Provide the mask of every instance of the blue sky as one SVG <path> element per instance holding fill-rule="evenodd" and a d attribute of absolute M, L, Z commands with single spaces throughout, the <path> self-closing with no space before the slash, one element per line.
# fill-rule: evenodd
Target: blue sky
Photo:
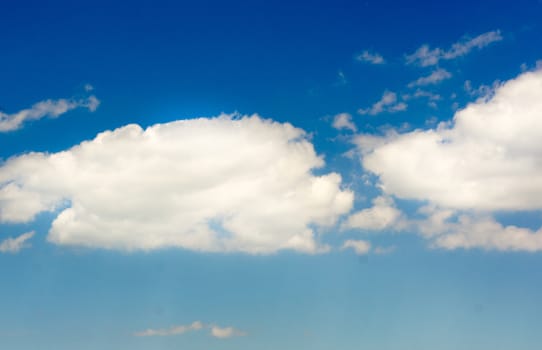
<path fill-rule="evenodd" d="M 542 1 L 523 0 L 512 3 L 487 1 L 438 3 L 421 1 L 202 2 L 146 1 L 119 2 L 7 1 L 0 5 L 0 242 L 0 345 L 10 349 L 364 349 L 539 349 L 542 279 L 538 267 L 542 262 L 542 168 L 540 164 L 542 131 Z"/>

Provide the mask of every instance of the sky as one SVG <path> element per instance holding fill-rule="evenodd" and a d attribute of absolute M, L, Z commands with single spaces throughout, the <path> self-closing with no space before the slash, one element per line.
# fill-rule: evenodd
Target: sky
<path fill-rule="evenodd" d="M 0 4 L 0 345 L 10 350 L 172 349 L 370 349 L 469 350 L 540 349 L 542 329 L 542 162 L 542 2 L 538 0 L 433 2 L 427 1 L 130 1 L 5 1 Z"/>

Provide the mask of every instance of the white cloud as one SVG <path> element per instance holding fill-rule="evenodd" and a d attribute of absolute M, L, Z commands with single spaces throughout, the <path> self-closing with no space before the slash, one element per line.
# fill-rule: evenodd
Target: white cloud
<path fill-rule="evenodd" d="M 451 73 L 443 69 L 439 68 L 431 73 L 430 75 L 422 77 L 408 84 L 408 87 L 422 86 L 431 85 L 437 84 L 444 80 L 448 79 L 452 77 Z"/>
<path fill-rule="evenodd" d="M 401 217 L 401 213 L 394 205 L 393 201 L 389 198 L 381 196 L 374 199 L 372 207 L 359 211 L 349 216 L 347 220 L 343 225 L 343 228 L 354 228 L 372 230 L 383 230 L 396 224 Z"/>
<path fill-rule="evenodd" d="M 8 238 L 1 242 L 0 243 L 0 253 L 10 253 L 14 254 L 19 252 L 23 249 L 29 247 L 27 241 L 33 237 L 36 232 L 32 231 L 23 234 L 15 238 Z"/>
<path fill-rule="evenodd" d="M 370 136 L 374 149 L 364 149 L 363 166 L 379 176 L 385 191 L 403 198 L 429 200 L 444 207 L 467 209 L 509 209 L 513 210 L 528 209 L 542 209 L 542 165 L 539 161 L 542 151 L 539 144 L 542 137 L 542 100 L 540 96 L 542 89 L 542 71 L 525 73 L 498 88 L 491 100 L 479 100 L 457 112 L 452 123 L 440 125 L 437 129 L 419 130 L 403 134 L 391 134 L 380 139 Z M 357 142 L 367 147 L 371 143 L 363 142 L 366 136 L 361 136 Z"/>
<path fill-rule="evenodd" d="M 406 103 L 398 101 L 397 94 L 394 92 L 389 91 L 385 91 L 381 99 L 369 108 L 365 109 L 359 109 L 358 113 L 363 115 L 367 114 L 371 115 L 375 115 L 386 112 L 391 113 L 405 111 L 408 107 Z"/>
<path fill-rule="evenodd" d="M 348 212 L 352 206 L 353 193 L 341 189 L 341 177 L 335 173 L 316 176 L 311 171 L 324 165 L 322 157 L 318 156 L 302 130 L 255 116 L 243 117 L 224 115 L 218 118 L 182 120 L 165 124 L 158 124 L 143 130 L 135 124 L 99 134 L 96 138 L 59 153 L 31 153 L 9 159 L 0 168 L 0 222 L 29 222 L 40 212 L 62 209 L 53 222 L 47 239 L 55 244 L 126 250 L 147 250 L 168 247 L 179 247 L 196 251 L 270 253 L 283 249 L 314 253 L 327 249 L 319 245 L 314 228 L 323 229 L 335 223 L 338 217 Z"/>
<path fill-rule="evenodd" d="M 484 33 L 474 38 L 470 38 L 466 37 L 462 40 L 454 44 L 447 50 L 439 48 L 431 49 L 428 45 L 424 45 L 419 48 L 412 54 L 406 56 L 407 64 L 416 64 L 422 66 L 430 66 L 438 64 L 440 60 L 451 60 L 466 55 L 476 48 L 481 49 L 495 42 L 501 41 L 503 39 L 499 30 Z"/>
<path fill-rule="evenodd" d="M 355 132 L 357 131 L 356 125 L 354 124 L 352 120 L 352 116 L 348 113 L 341 113 L 336 115 L 335 116 L 332 125 L 335 129 L 339 130 L 346 129 Z"/>
<path fill-rule="evenodd" d="M 459 217 L 458 223 L 447 223 L 447 230 L 434 239 L 433 244 L 436 247 L 443 248 L 448 250 L 462 248 L 467 249 L 476 248 L 480 248 L 504 251 L 521 251 L 538 252 L 542 251 L 542 228 L 536 231 L 511 225 L 505 226 L 495 221 L 492 217 L 484 215 L 478 216 L 472 216 L 464 215 Z"/>
<path fill-rule="evenodd" d="M 94 96 L 89 96 L 88 98 L 77 100 L 69 99 L 47 100 L 36 103 L 31 108 L 22 110 L 12 114 L 8 114 L 0 111 L 0 132 L 7 132 L 16 130 L 21 128 L 26 121 L 37 120 L 47 117 L 52 118 L 56 118 L 65 113 L 76 108 L 82 107 L 88 109 L 92 112 L 96 110 L 100 103 L 100 101 Z"/>
<path fill-rule="evenodd" d="M 384 58 L 379 54 L 377 53 L 373 53 L 369 51 L 365 50 L 367 51 L 364 51 L 359 55 L 356 58 L 358 61 L 365 62 L 377 65 L 380 64 L 384 64 L 385 62 Z"/>
<path fill-rule="evenodd" d="M 94 88 L 90 83 L 89 85 L 88 83 L 84 85 L 84 90 L 87 92 L 93 91 L 94 89 Z"/>
<path fill-rule="evenodd" d="M 504 226 L 492 219 L 492 213 L 500 211 L 542 210 L 542 149 L 539 144 L 542 139 L 542 70 L 527 72 L 497 87 L 490 98 L 481 98 L 456 113 L 452 122 L 442 123 L 435 129 L 417 130 L 402 134 L 391 132 L 382 137 L 361 135 L 357 140 L 364 168 L 378 176 L 381 188 L 387 195 L 428 202 L 435 208 L 424 213 L 427 219 L 410 222 L 410 226 L 434 242 L 435 246 L 450 248 L 470 248 L 477 247 L 502 250 L 542 250 L 541 232 L 514 226 Z"/>
<path fill-rule="evenodd" d="M 165 329 L 149 329 L 142 331 L 134 333 L 134 335 L 139 337 L 160 336 L 166 336 L 181 335 L 187 333 L 187 332 L 198 331 L 206 327 L 200 321 L 196 321 L 189 325 L 183 325 L 175 326 Z"/>
<path fill-rule="evenodd" d="M 224 339 L 227 338 L 242 336 L 246 336 L 248 334 L 245 332 L 237 329 L 233 327 L 220 327 L 215 325 L 209 324 L 205 324 L 199 321 L 196 321 L 189 325 L 179 325 L 164 329 L 149 329 L 142 331 L 134 333 L 134 336 L 141 337 L 162 336 L 172 336 L 181 335 L 190 332 L 200 331 L 204 329 L 208 329 L 209 333 L 212 337 Z"/>
<path fill-rule="evenodd" d="M 247 334 L 246 332 L 236 329 L 232 327 L 226 327 L 222 328 L 218 326 L 212 326 L 211 329 L 211 335 L 216 338 L 220 338 L 222 339 L 236 337 L 242 336 L 246 336 Z"/>
<path fill-rule="evenodd" d="M 371 244 L 369 242 L 361 240 L 349 240 L 345 241 L 342 247 L 343 250 L 348 249 L 353 249 L 356 254 L 359 255 L 364 255 L 368 254 L 371 248 Z"/>

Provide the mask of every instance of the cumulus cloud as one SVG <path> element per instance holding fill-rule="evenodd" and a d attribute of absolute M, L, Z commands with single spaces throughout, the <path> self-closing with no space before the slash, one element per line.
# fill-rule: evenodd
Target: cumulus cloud
<path fill-rule="evenodd" d="M 439 68 L 427 76 L 424 76 L 419 78 L 415 81 L 412 82 L 408 84 L 408 87 L 424 86 L 437 84 L 444 80 L 448 79 L 452 77 L 452 74 L 444 69 Z"/>
<path fill-rule="evenodd" d="M 500 211 L 542 210 L 542 149 L 539 144 L 542 139 L 542 70 L 524 73 L 516 78 L 498 86 L 490 98 L 481 98 L 455 114 L 453 121 L 439 124 L 436 129 L 418 130 L 402 134 L 393 131 L 384 136 L 361 135 L 357 140 L 364 168 L 378 176 L 381 189 L 388 195 L 430 203 L 435 209 L 426 214 L 426 220 L 416 223 L 417 230 L 434 241 L 435 246 L 450 248 L 462 247 L 467 248 L 479 247 L 504 250 L 541 250 L 540 232 L 513 226 L 503 226 L 492 218 L 492 213 Z"/>
<path fill-rule="evenodd" d="M 451 60 L 468 54 L 474 49 L 481 49 L 495 42 L 501 41 L 503 38 L 499 30 L 484 33 L 472 38 L 466 37 L 458 42 L 455 43 L 447 50 L 439 48 L 431 49 L 429 45 L 424 45 L 419 48 L 412 54 L 406 56 L 407 63 L 419 65 L 424 67 L 436 65 L 442 60 Z"/>
<path fill-rule="evenodd" d="M 383 230 L 396 224 L 401 217 L 401 213 L 395 206 L 391 198 L 381 196 L 374 198 L 372 207 L 359 211 L 349 216 L 345 223 L 343 223 L 343 228 L 353 229 L 354 228 L 370 230 Z"/>
<path fill-rule="evenodd" d="M 8 114 L 0 111 L 0 132 L 7 132 L 16 130 L 21 128 L 25 122 L 29 121 L 42 119 L 47 117 L 52 118 L 56 118 L 69 111 L 78 108 L 87 108 L 89 111 L 94 112 L 101 102 L 94 96 L 90 96 L 86 98 L 77 100 L 71 99 L 46 100 L 36 103 L 31 108 L 22 110 L 12 114 Z"/>
<path fill-rule="evenodd" d="M 386 62 L 385 61 L 382 55 L 365 50 L 355 58 L 359 61 L 377 65 L 379 64 L 383 64 Z"/>
<path fill-rule="evenodd" d="M 335 223 L 337 218 L 350 210 L 353 200 L 352 192 L 341 189 L 341 178 L 336 172 L 315 176 L 313 170 L 324 166 L 323 158 L 317 155 L 303 131 L 288 124 L 277 123 L 257 117 L 224 115 L 217 118 L 184 120 L 151 126 L 144 130 L 137 125 L 128 125 L 112 131 L 103 132 L 95 138 L 58 153 L 29 153 L 9 159 L 0 168 L 0 222 L 30 222 L 38 213 L 60 211 L 53 222 L 47 239 L 55 244 L 126 250 L 147 250 L 170 247 L 213 252 L 271 253 L 283 249 L 314 253 L 327 249 L 318 244 L 315 229 L 324 229 Z"/>
<path fill-rule="evenodd" d="M 368 254 L 371 248 L 371 244 L 369 242 L 361 240 L 348 240 L 346 241 L 345 241 L 342 247 L 343 250 L 348 249 L 352 249 L 358 255 L 364 255 Z"/>
<path fill-rule="evenodd" d="M 408 108 L 407 104 L 403 102 L 399 102 L 396 92 L 385 91 L 381 99 L 369 108 L 365 109 L 359 109 L 358 113 L 362 115 L 368 114 L 371 115 L 375 115 L 386 112 L 388 113 L 392 113 L 404 111 Z"/>
<path fill-rule="evenodd" d="M 348 113 L 342 113 L 335 115 L 332 125 L 334 129 L 340 130 L 344 129 L 349 130 L 356 132 L 357 128 L 355 124 L 354 124 L 352 120 L 352 116 Z"/>
<path fill-rule="evenodd" d="M 433 241 L 433 246 L 450 250 L 460 248 L 468 249 L 473 248 L 480 248 L 502 251 L 522 251 L 537 252 L 542 251 L 542 228 L 535 231 L 527 228 L 518 227 L 514 225 L 504 226 L 488 215 L 477 216 L 467 215 L 461 215 L 456 223 L 446 223 L 446 231 L 440 233 Z"/>
<path fill-rule="evenodd" d="M 27 241 L 33 237 L 35 233 L 34 231 L 31 231 L 14 238 L 8 238 L 0 242 L 0 253 L 8 253 L 15 254 L 19 252 L 23 249 L 29 247 Z"/>
<path fill-rule="evenodd" d="M 181 335 L 190 332 L 200 331 L 204 329 L 208 329 L 211 336 L 216 338 L 220 338 L 222 339 L 240 336 L 245 336 L 248 334 L 245 332 L 237 329 L 233 327 L 220 327 L 215 325 L 209 324 L 205 324 L 199 321 L 196 321 L 189 325 L 179 325 L 164 329 L 149 329 L 142 331 L 134 333 L 134 336 L 141 337 L 162 336 L 172 336 Z"/>

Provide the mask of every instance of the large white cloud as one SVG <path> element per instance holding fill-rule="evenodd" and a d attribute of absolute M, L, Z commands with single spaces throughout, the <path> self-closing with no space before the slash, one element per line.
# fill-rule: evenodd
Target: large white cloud
<path fill-rule="evenodd" d="M 360 136 L 357 141 L 363 153 L 363 167 L 378 175 L 385 192 L 402 198 L 428 200 L 444 207 L 461 209 L 500 210 L 542 209 L 542 70 L 526 73 L 498 87 L 491 98 L 478 100 L 456 114 L 452 123 L 440 125 L 437 129 L 419 130 L 403 134 L 393 134 L 380 138 L 372 136 Z"/>
<path fill-rule="evenodd" d="M 384 136 L 362 135 L 357 138 L 364 168 L 378 176 L 381 189 L 385 194 L 405 199 L 417 200 L 430 204 L 420 210 L 421 219 L 405 219 L 392 223 L 391 229 L 415 231 L 430 239 L 433 246 L 449 249 L 480 247 L 484 249 L 542 251 L 542 230 L 533 230 L 512 225 L 504 226 L 494 219 L 495 213 L 502 211 L 542 210 L 542 70 L 525 73 L 512 80 L 498 86 L 488 95 L 479 99 L 456 113 L 452 122 L 440 124 L 437 129 L 419 130 L 402 134 L 391 132 Z M 370 214 L 381 207 L 376 206 L 361 213 Z"/>
<path fill-rule="evenodd" d="M 62 209 L 52 224 L 48 237 L 50 241 L 59 244 L 129 250 L 140 249 L 146 250 L 164 247 L 179 247 L 202 251 L 237 251 L 253 253 L 268 253 L 283 249 L 313 252 L 323 249 L 315 238 L 315 227 L 333 225 L 339 216 L 349 211 L 353 201 L 353 193 L 341 189 L 341 178 L 337 173 L 315 176 L 312 171 L 325 165 L 322 157 L 318 156 L 303 131 L 290 125 L 264 120 L 257 116 L 239 118 L 225 115 L 218 118 L 185 120 L 152 126 L 144 130 L 135 124 L 99 134 L 94 140 L 84 142 L 66 151 L 52 154 L 32 153 L 9 159 L 0 168 L 0 222 L 29 222 L 40 212 Z"/>

